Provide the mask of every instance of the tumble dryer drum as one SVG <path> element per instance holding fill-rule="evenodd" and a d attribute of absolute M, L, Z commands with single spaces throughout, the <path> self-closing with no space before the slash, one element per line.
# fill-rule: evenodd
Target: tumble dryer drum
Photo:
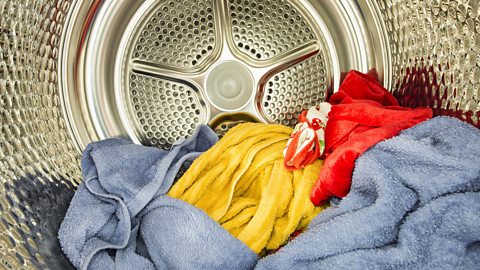
<path fill-rule="evenodd" d="M 351 68 L 372 74 L 393 93 L 404 107 L 431 106 L 436 115 L 452 115 L 480 128 L 480 12 L 478 0 L 146 0 L 139 1 L 93 0 L 0 0 L 0 203 L 0 267 L 7 269 L 71 269 L 58 244 L 57 232 L 70 200 L 82 179 L 79 163 L 82 149 L 90 142 L 111 137 L 123 137 L 145 145 L 168 148 L 178 139 L 189 136 L 198 124 L 209 124 L 220 136 L 236 124 L 249 121 L 294 125 L 300 112 L 324 100 L 337 89 L 344 76 Z"/>

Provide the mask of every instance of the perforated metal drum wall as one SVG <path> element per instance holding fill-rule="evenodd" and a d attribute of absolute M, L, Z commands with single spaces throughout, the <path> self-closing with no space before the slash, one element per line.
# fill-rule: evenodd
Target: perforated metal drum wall
<path fill-rule="evenodd" d="M 229 0 L 227 6 L 231 21 L 231 28 L 236 45 L 241 49 L 241 51 L 253 59 L 268 59 L 305 44 L 316 39 L 314 32 L 305 17 L 292 2 L 283 0 L 250 1 L 248 0 Z"/>
<path fill-rule="evenodd" d="M 50 1 L 2 1 L 0 3 L 0 70 L 0 117 L 1 121 L 0 140 L 0 268 L 10 269 L 33 268 L 45 269 L 49 266 L 59 269 L 70 265 L 64 257 L 58 245 L 56 236 L 58 228 L 75 188 L 81 180 L 78 161 L 79 156 L 67 131 L 60 104 L 60 91 L 58 87 L 57 60 L 59 52 L 58 47 L 66 14 L 72 6 L 72 0 Z"/>
<path fill-rule="evenodd" d="M 215 30 L 213 18 L 213 0 L 190 1 L 164 1 L 156 7 L 148 22 L 141 31 L 134 50 L 134 57 L 140 60 L 149 61 L 163 64 L 174 67 L 192 67 L 200 65 L 212 52 L 215 42 Z"/>
<path fill-rule="evenodd" d="M 298 113 L 311 107 L 316 105 L 321 101 L 325 100 L 327 92 L 327 87 L 325 83 L 328 80 L 322 53 L 317 55 L 306 60 L 270 78 L 266 84 L 266 89 L 261 101 L 268 120 L 273 123 L 294 126 L 297 122 Z"/>
<path fill-rule="evenodd" d="M 393 92 L 402 105 L 411 107 L 420 106 L 429 106 L 433 108 L 436 115 L 448 115 L 457 117 L 480 127 L 480 12 L 478 0 L 430 0 L 426 1 L 406 0 L 399 1 L 389 0 L 378 1 L 381 13 L 384 17 L 389 37 L 394 81 Z"/>
<path fill-rule="evenodd" d="M 89 142 L 111 136 L 127 137 L 144 144 L 167 148 L 177 139 L 188 136 L 199 123 L 209 123 L 220 136 L 236 124 L 248 121 L 257 121 L 294 125 L 299 112 L 325 99 L 338 85 L 342 74 L 353 68 L 365 71 L 376 69 L 379 79 L 386 84 L 404 106 L 431 106 L 437 115 L 452 115 L 480 127 L 480 17 L 479 0 L 343 0 L 281 0 L 146 0 L 142 1 L 62 0 L 0 0 L 0 138 L 0 269 L 70 269 L 70 264 L 61 252 L 56 235 L 60 223 L 76 188 L 81 181 L 79 162 L 82 148 Z M 227 109 L 209 96 L 207 82 L 212 70 L 231 60 L 250 71 L 254 86 L 250 89 L 240 89 L 250 95 L 245 105 Z M 233 87 L 238 82 L 231 78 Z"/>
<path fill-rule="evenodd" d="M 151 144 L 160 147 L 173 144 L 177 140 L 192 134 L 196 127 L 205 117 L 204 109 L 201 100 L 196 90 L 187 85 L 174 82 L 158 78 L 132 73 L 130 76 L 130 91 L 129 95 L 132 102 L 132 109 L 141 127 L 142 132 Z"/>

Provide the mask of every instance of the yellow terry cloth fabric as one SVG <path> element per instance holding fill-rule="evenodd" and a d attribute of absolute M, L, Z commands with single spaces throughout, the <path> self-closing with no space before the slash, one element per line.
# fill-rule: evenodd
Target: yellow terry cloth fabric
<path fill-rule="evenodd" d="M 319 174 L 323 162 L 319 160 L 303 169 L 291 172 L 284 169 L 283 164 L 283 150 L 293 129 L 284 126 L 255 123 L 246 123 L 234 127 L 214 146 L 195 160 L 187 171 L 170 190 L 168 195 L 185 201 L 202 209 L 213 219 L 218 222 L 227 230 L 257 253 L 278 248 L 285 242 L 294 231 L 304 228 L 317 213 L 326 206 L 314 207 L 309 198 L 309 194 L 313 185 Z"/>

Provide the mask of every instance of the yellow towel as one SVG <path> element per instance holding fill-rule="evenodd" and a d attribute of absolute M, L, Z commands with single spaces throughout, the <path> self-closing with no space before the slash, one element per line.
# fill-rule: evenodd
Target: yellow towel
<path fill-rule="evenodd" d="M 276 249 L 282 245 L 294 231 L 304 228 L 316 214 L 326 206 L 314 207 L 309 198 L 310 191 L 319 174 L 323 162 L 319 160 L 301 170 L 290 172 L 283 168 L 283 150 L 293 129 L 279 125 L 271 125 L 256 123 L 245 123 L 232 128 L 220 141 L 194 161 L 192 165 L 170 190 L 168 195 L 185 201 L 202 209 L 213 219 L 218 222 L 227 230 L 257 253 L 267 250 Z"/>

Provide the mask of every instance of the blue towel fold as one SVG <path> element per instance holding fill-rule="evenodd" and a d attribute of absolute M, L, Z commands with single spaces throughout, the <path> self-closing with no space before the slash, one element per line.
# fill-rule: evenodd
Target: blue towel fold
<path fill-rule="evenodd" d="M 353 176 L 351 191 L 338 205 L 322 212 L 312 221 L 307 231 L 276 253 L 265 258 L 258 263 L 257 269 L 479 269 L 480 263 L 480 130 L 458 120 L 447 117 L 437 117 L 405 131 L 396 137 L 376 145 L 357 160 Z"/>
<path fill-rule="evenodd" d="M 202 211 L 184 202 L 169 197 L 165 195 L 171 186 L 181 165 L 188 166 L 192 160 L 212 146 L 218 139 L 213 131 L 207 126 L 200 126 L 192 137 L 175 146 L 169 151 L 135 145 L 127 141 L 116 139 L 112 139 L 90 144 L 84 152 L 82 163 L 82 170 L 84 181 L 79 187 L 72 200 L 59 232 L 59 238 L 63 251 L 77 269 L 240 269 L 252 269 L 257 261 L 257 255 L 241 242 L 232 236 Z"/>

